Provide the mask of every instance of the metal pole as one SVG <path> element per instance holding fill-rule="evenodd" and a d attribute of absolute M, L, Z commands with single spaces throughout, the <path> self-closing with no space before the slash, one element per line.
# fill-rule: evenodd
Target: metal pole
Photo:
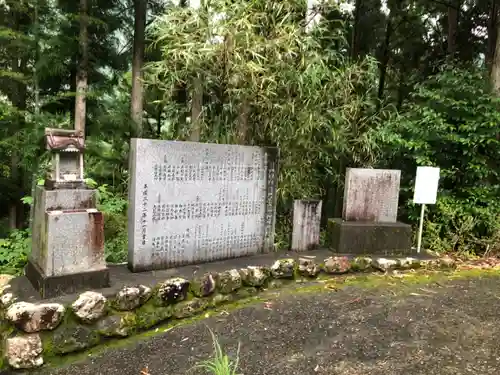
<path fill-rule="evenodd" d="M 423 225 L 425 208 L 425 204 L 422 204 L 421 209 L 420 219 L 418 236 L 417 249 L 417 253 L 420 253 L 421 247 L 422 238 L 423 230 Z"/>

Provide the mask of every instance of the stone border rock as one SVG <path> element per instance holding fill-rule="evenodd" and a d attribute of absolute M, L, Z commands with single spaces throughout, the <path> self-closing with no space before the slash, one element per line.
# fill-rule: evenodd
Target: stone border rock
<path fill-rule="evenodd" d="M 305 255 L 297 260 L 291 258 L 279 259 L 269 266 L 251 266 L 241 269 L 230 269 L 217 274 L 209 273 L 188 280 L 177 277 L 166 280 L 154 286 L 137 285 L 123 287 L 113 299 L 107 299 L 100 293 L 91 290 L 80 294 L 74 302 L 67 306 L 56 303 L 29 303 L 17 300 L 10 292 L 9 284 L 0 288 L 0 316 L 1 364 L 0 368 L 27 369 L 41 366 L 52 357 L 85 350 L 103 343 L 106 339 L 127 337 L 174 319 L 183 319 L 199 314 L 205 310 L 257 294 L 262 290 L 279 287 L 288 281 L 313 280 L 322 274 L 332 276 L 355 272 L 405 270 L 419 268 L 455 268 L 454 260 L 448 257 L 422 260 L 410 257 L 397 258 L 332 256 L 319 263 L 313 258 Z"/>

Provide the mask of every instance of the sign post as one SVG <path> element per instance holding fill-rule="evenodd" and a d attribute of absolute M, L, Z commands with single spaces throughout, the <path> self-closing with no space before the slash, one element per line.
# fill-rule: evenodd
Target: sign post
<path fill-rule="evenodd" d="M 417 167 L 417 169 L 414 196 L 413 201 L 417 204 L 422 204 L 421 208 L 417 246 L 417 253 L 420 253 L 421 249 L 425 208 L 425 204 L 435 204 L 436 202 L 440 171 L 440 168 L 432 167 Z"/>

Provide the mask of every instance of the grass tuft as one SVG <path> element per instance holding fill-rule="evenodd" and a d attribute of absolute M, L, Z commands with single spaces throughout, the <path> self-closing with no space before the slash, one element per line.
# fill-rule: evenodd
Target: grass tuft
<path fill-rule="evenodd" d="M 198 364 L 198 365 L 195 367 L 206 371 L 210 374 L 217 375 L 240 375 L 236 372 L 238 371 L 239 362 L 240 344 L 238 344 L 238 347 L 235 361 L 231 360 L 223 351 L 216 336 L 215 335 L 212 330 L 209 329 L 212 338 L 214 349 L 214 357 Z"/>

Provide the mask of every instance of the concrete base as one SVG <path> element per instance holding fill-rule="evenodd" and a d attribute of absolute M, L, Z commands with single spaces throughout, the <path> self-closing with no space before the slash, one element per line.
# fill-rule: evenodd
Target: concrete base
<path fill-rule="evenodd" d="M 107 268 L 100 270 L 82 273 L 56 276 L 48 276 L 44 275 L 41 269 L 33 262 L 29 260 L 25 269 L 25 274 L 27 278 L 31 283 L 35 289 L 39 292 L 42 299 L 57 297 L 66 294 L 71 294 L 88 290 L 95 289 L 105 288 L 110 286 L 110 280 L 109 271 Z"/>
<path fill-rule="evenodd" d="M 402 255 L 413 254 L 412 247 L 412 231 L 410 225 L 398 222 L 394 223 L 347 221 L 340 219 L 329 219 L 327 232 L 328 238 L 328 246 L 337 253 L 388 255 Z"/>
<path fill-rule="evenodd" d="M 96 191 L 87 189 L 48 190 L 41 186 L 37 186 L 34 197 L 32 229 L 32 246 L 29 264 L 26 269 L 27 276 L 44 298 L 66 293 L 71 293 L 82 288 L 101 288 L 109 285 L 109 273 L 106 269 L 104 250 L 104 229 L 103 214 L 95 208 L 96 198 Z"/>

